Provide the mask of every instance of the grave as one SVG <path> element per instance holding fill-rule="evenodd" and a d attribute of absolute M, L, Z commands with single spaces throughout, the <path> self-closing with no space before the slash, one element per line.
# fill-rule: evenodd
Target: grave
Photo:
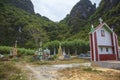
<path fill-rule="evenodd" d="M 0 58 L 3 58 L 5 56 L 1 54 L 0 53 Z"/>
<path fill-rule="evenodd" d="M 34 56 L 34 60 L 38 60 L 42 61 L 44 56 L 43 55 L 42 42 L 41 40 L 39 49 L 35 51 Z"/>
<path fill-rule="evenodd" d="M 16 39 L 15 44 L 12 49 L 13 50 L 10 50 L 9 58 L 10 56 L 10 58 L 15 57 L 19 56 L 18 55 L 17 51 L 18 53 L 17 45 L 17 41 Z"/>
<path fill-rule="evenodd" d="M 48 60 L 50 57 L 50 51 L 47 47 L 44 51 L 42 47 L 42 42 L 41 40 L 39 49 L 35 51 L 34 56 L 34 60 L 40 60 L 40 61 L 44 60 Z"/>
<path fill-rule="evenodd" d="M 48 60 L 50 57 L 50 51 L 47 47 L 44 51 L 44 60 Z"/>
<path fill-rule="evenodd" d="M 58 59 L 64 59 L 64 57 L 62 53 L 61 43 L 59 44 L 58 53 Z"/>

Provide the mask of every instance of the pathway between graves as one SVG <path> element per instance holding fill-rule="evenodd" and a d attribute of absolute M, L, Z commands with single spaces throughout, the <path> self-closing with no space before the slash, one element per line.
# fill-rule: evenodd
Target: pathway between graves
<path fill-rule="evenodd" d="M 26 65 L 26 69 L 27 67 L 31 72 L 32 70 L 33 75 L 31 76 L 31 80 L 32 80 L 32 77 L 36 78 L 36 80 L 59 80 L 60 78 L 59 77 L 59 73 L 56 71 L 61 70 L 67 68 L 77 67 L 82 66 L 86 66 L 90 67 L 91 65 L 91 63 L 75 63 L 71 64 L 66 64 L 52 65 L 48 65 L 36 66 Z"/>

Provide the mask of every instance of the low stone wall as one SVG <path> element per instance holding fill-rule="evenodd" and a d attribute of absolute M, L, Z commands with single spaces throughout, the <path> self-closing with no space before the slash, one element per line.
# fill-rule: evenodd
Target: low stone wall
<path fill-rule="evenodd" d="M 92 64 L 97 66 L 100 67 L 107 68 L 120 69 L 120 61 L 95 61 L 97 62 L 92 62 Z"/>

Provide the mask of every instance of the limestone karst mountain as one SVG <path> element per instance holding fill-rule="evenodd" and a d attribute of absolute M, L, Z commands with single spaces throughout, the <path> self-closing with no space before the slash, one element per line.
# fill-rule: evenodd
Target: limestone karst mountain
<path fill-rule="evenodd" d="M 119 41 L 120 43 L 120 26 L 120 0 L 102 0 L 98 8 L 96 8 L 96 5 L 91 3 L 91 1 L 89 0 L 81 0 L 76 4 L 68 15 L 62 20 L 58 23 L 54 22 L 50 20 L 46 17 L 39 14 L 35 14 L 34 11 L 34 7 L 31 1 L 29 0 L 0 0 L 0 35 L 0 45 L 13 46 L 14 43 L 17 39 L 20 47 L 26 47 L 33 48 L 37 46 L 40 39 L 42 38 L 44 42 L 45 43 L 49 41 L 60 40 L 60 41 L 67 40 L 82 39 L 87 41 L 89 40 L 88 35 L 88 34 L 90 30 L 90 25 L 93 24 L 94 26 L 98 25 L 99 21 L 98 20 L 100 17 L 110 26 L 114 28 L 114 30 L 118 35 Z"/>

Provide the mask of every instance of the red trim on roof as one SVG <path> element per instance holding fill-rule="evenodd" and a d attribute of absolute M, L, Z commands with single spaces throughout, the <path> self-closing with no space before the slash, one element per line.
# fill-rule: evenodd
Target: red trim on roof
<path fill-rule="evenodd" d="M 105 24 L 106 26 L 107 27 L 113 32 L 108 25 L 104 22 L 104 23 L 98 25 L 94 30 L 94 31 L 89 33 L 89 34 L 93 33 L 98 29 L 104 26 Z"/>
<path fill-rule="evenodd" d="M 100 24 L 96 27 L 94 31 L 95 31 L 99 28 L 103 26 L 105 23 L 101 23 L 103 24 Z"/>
<path fill-rule="evenodd" d="M 103 24 L 100 24 L 95 28 L 93 32 L 94 32 L 99 28 L 103 26 L 105 23 L 101 23 Z M 91 34 L 92 32 L 88 33 Z"/>

